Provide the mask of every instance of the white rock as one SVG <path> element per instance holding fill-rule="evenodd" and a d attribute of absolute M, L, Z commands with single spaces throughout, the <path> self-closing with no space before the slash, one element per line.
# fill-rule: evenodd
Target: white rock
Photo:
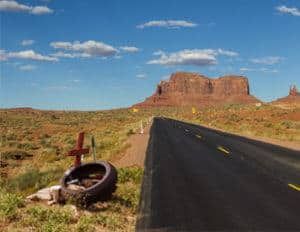
<path fill-rule="evenodd" d="M 39 190 L 39 191 L 25 198 L 28 200 L 35 201 L 49 201 L 58 202 L 60 195 L 60 191 L 61 187 L 60 185 L 57 185 L 53 186 Z"/>

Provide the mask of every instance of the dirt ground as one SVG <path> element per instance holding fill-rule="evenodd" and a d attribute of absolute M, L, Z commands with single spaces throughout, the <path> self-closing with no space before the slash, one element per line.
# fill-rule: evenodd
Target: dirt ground
<path fill-rule="evenodd" d="M 149 137 L 149 133 L 151 126 L 152 125 L 147 125 L 147 127 L 145 127 L 144 132 L 143 134 L 137 133 L 129 137 L 129 138 L 126 143 L 128 143 L 130 146 L 124 153 L 120 155 L 120 159 L 111 162 L 117 167 L 126 167 L 133 166 L 144 167 L 144 164 L 145 156 L 148 144 Z"/>

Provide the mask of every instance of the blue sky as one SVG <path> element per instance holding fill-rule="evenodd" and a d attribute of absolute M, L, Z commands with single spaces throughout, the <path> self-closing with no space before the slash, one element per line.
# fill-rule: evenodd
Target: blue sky
<path fill-rule="evenodd" d="M 0 57 L 1 72 L 0 107 L 31 107 L 43 109 L 72 109 L 89 110 L 127 107 L 142 100 L 153 93 L 158 82 L 176 71 L 191 71 L 201 73 L 211 77 L 216 77 L 228 74 L 246 75 L 249 79 L 252 94 L 265 101 L 269 101 L 287 95 L 290 84 L 295 84 L 300 88 L 300 4 L 299 0 L 230 0 L 226 1 L 208 0 L 177 0 L 151 1 L 133 0 L 129 1 L 115 0 L 64 1 L 52 0 L 0 0 L 1 26 Z"/>

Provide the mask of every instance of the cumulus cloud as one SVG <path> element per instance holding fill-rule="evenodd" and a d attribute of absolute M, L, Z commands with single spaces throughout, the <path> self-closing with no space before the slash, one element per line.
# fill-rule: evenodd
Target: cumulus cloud
<path fill-rule="evenodd" d="M 147 27 L 161 27 L 171 29 L 179 28 L 183 27 L 187 27 L 192 28 L 190 27 L 195 27 L 198 25 L 195 23 L 183 20 L 155 20 L 153 21 L 149 21 L 143 24 L 137 25 L 137 28 L 142 29 L 146 28 Z"/>
<path fill-rule="evenodd" d="M 166 53 L 160 50 L 155 52 L 153 55 L 158 56 L 160 56 L 156 59 L 154 59 L 147 62 L 147 64 L 155 64 L 171 66 L 174 65 L 191 65 L 202 66 L 213 65 L 217 64 L 217 56 L 221 55 L 230 56 L 236 56 L 239 54 L 234 52 L 220 49 L 215 50 L 213 49 L 196 49 L 188 50 L 190 49 L 186 49 L 177 52 L 171 53 Z"/>
<path fill-rule="evenodd" d="M 139 48 L 132 46 L 123 46 L 121 47 L 120 48 L 120 49 L 126 52 L 133 53 L 140 51 L 139 50 Z"/>
<path fill-rule="evenodd" d="M 262 68 L 260 69 L 259 70 L 259 71 L 267 73 L 276 73 L 280 72 L 276 69 Z"/>
<path fill-rule="evenodd" d="M 33 7 L 30 13 L 37 15 L 48 14 L 53 13 L 53 10 L 48 8 L 49 7 L 43 6 L 35 6 L 37 7 Z"/>
<path fill-rule="evenodd" d="M 60 49 L 68 51 L 72 51 L 90 55 L 91 56 L 95 56 L 106 57 L 115 55 L 118 51 L 117 49 L 110 45 L 97 41 L 90 40 L 88 41 L 82 42 L 78 41 L 72 42 L 51 42 L 50 45 L 51 46 L 56 49 Z"/>
<path fill-rule="evenodd" d="M 19 66 L 19 69 L 23 71 L 31 71 L 36 69 L 37 67 L 34 65 L 23 65 Z"/>
<path fill-rule="evenodd" d="M 254 69 L 248 68 L 243 68 L 245 67 L 239 69 L 241 70 L 239 71 L 244 72 L 249 72 L 254 71 Z"/>
<path fill-rule="evenodd" d="M 231 57 L 235 57 L 239 55 L 237 52 L 230 51 L 221 49 L 218 49 L 217 52 L 218 54 L 227 56 Z"/>
<path fill-rule="evenodd" d="M 10 52 L 6 53 L 3 49 L 0 53 L 1 60 L 6 60 L 11 58 L 22 59 L 26 59 L 40 61 L 57 61 L 59 60 L 55 57 L 47 56 L 39 54 L 32 50 L 28 50 L 16 52 Z"/>
<path fill-rule="evenodd" d="M 0 61 L 6 61 L 7 59 L 5 50 L 0 50 Z"/>
<path fill-rule="evenodd" d="M 283 59 L 282 57 L 276 56 L 267 56 L 269 57 L 256 58 L 250 59 L 251 62 L 257 64 L 273 65 L 278 63 L 282 61 Z"/>
<path fill-rule="evenodd" d="M 29 46 L 35 43 L 35 41 L 33 40 L 23 40 L 21 43 L 22 46 Z"/>
<path fill-rule="evenodd" d="M 276 9 L 278 11 L 281 13 L 285 14 L 289 14 L 295 16 L 300 16 L 300 9 L 299 9 L 295 7 L 288 7 L 284 5 L 280 6 L 277 6 Z"/>
<path fill-rule="evenodd" d="M 55 57 L 68 58 L 87 58 L 91 57 L 91 55 L 86 53 L 67 53 L 59 51 L 59 52 L 51 54 L 51 56 Z"/>
<path fill-rule="evenodd" d="M 240 68 L 240 70 L 242 73 L 251 72 L 257 72 L 272 73 L 276 73 L 280 72 L 276 69 L 262 68 L 255 69 L 253 68 L 242 67 L 244 68 Z"/>
<path fill-rule="evenodd" d="M 46 6 L 31 6 L 19 3 L 17 1 L 11 0 L 0 0 L 0 11 L 17 12 L 24 12 L 37 15 L 54 13 L 52 12 L 54 11 Z"/>
<path fill-rule="evenodd" d="M 141 74 L 137 74 L 136 77 L 140 79 L 144 79 L 148 76 L 146 74 L 142 73 Z"/>

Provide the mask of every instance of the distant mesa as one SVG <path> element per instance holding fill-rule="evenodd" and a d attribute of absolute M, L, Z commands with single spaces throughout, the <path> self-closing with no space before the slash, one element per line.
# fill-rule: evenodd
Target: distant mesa
<path fill-rule="evenodd" d="M 246 77 L 233 75 L 220 77 L 216 79 L 209 78 L 201 74 L 185 72 L 178 72 L 171 75 L 170 79 L 166 81 L 161 81 L 157 86 L 155 93 L 144 101 L 135 105 L 135 106 L 140 107 L 172 106 L 199 106 L 197 107 L 206 106 L 238 103 L 242 104 L 259 103 L 260 101 L 250 94 L 248 79 Z"/>
<path fill-rule="evenodd" d="M 289 95 L 285 97 L 277 99 L 277 100 L 272 102 L 273 105 L 287 105 L 291 106 L 293 105 L 300 106 L 300 93 L 297 88 L 296 85 L 292 85 L 290 88 Z"/>

